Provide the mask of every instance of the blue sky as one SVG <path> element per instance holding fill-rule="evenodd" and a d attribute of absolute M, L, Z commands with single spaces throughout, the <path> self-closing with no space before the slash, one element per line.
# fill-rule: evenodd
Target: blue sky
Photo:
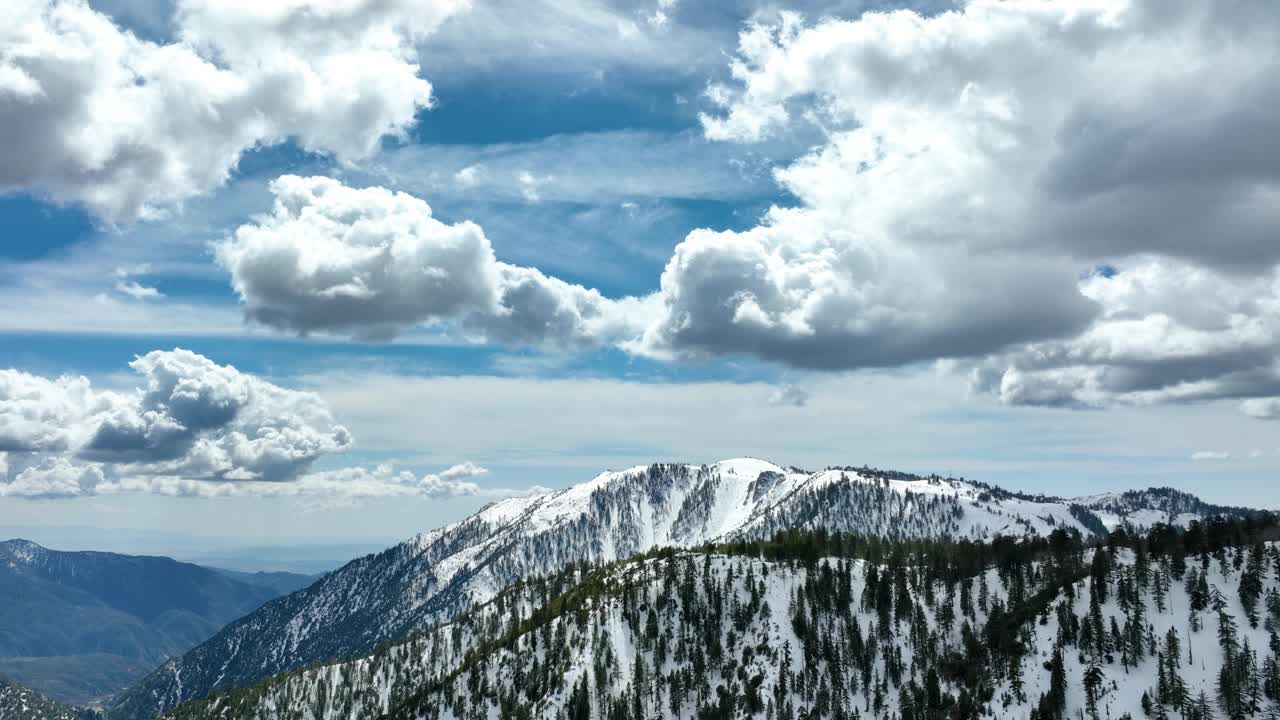
<path fill-rule="evenodd" d="M 1067 495 L 1170 484 L 1221 502 L 1275 506 L 1280 329 L 1275 228 L 1280 182 L 1275 129 L 1251 113 L 1275 95 L 1276 26 L 1250 4 L 1173 4 L 1163 25 L 1140 0 L 1074 13 L 1053 2 L 1043 14 L 972 4 L 602 2 L 353 2 L 336 29 L 276 20 L 269 8 L 201 2 L 34 0 L 0 37 L 0 122 L 12 168 L 0 174 L 0 366 L 14 373 L 0 389 L 1 526 L 107 545 L 124 532 L 189 533 L 219 543 L 387 542 L 457 518 L 500 494 L 577 483 L 604 469 L 673 458 L 697 463 L 746 454 L 804 466 L 860 463 L 976 477 L 1016 488 Z M 219 461 L 113 455 L 93 443 L 109 411 L 65 410 L 66 377 L 85 375 L 97 402 L 139 422 L 177 407 L 141 393 L 169 372 L 222 377 L 245 415 L 277 416 L 318 444 L 288 468 L 237 462 L 238 425 L 184 432 L 183 448 L 219 447 Z M 57 16 L 52 44 L 88 48 L 74 89 L 56 84 L 32 38 Z M 1160 56 L 1171 47 L 1201 63 L 1184 77 L 1166 78 Z M 163 51 L 206 69 L 173 76 L 148 59 Z M 37 421 L 76 427 L 59 443 L 35 436 Z M 365 493 L 346 494 L 336 472 L 358 467 Z M 413 248 L 385 266 L 360 248 Z M 134 358 L 181 347 L 204 359 L 165 355 L 131 370 Z M 1212 29 L 1233 35 L 1235 55 L 1214 53 Z M 366 76 L 351 53 L 386 64 Z"/>

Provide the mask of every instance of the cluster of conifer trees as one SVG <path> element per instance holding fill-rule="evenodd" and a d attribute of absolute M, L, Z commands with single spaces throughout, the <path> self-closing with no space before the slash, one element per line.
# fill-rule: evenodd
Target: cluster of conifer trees
<path fill-rule="evenodd" d="M 946 720 L 998 716 L 1051 720 L 1116 718 L 1141 713 L 1155 719 L 1214 720 L 1273 715 L 1280 704 L 1280 544 L 1276 517 L 1261 515 L 1136 533 L 1118 529 L 1099 545 L 1063 529 L 1047 536 L 977 542 L 940 539 L 893 540 L 840 533 L 787 531 L 770 538 L 685 550 L 661 550 L 602 567 L 575 565 L 563 573 L 518 584 L 476 611 L 413 641 L 412 649 L 386 648 L 380 665 L 367 663 L 357 675 L 318 674 L 289 692 L 294 704 L 323 691 L 327 711 L 294 714 L 273 685 L 181 709 L 182 718 L 351 717 L 386 703 L 382 688 L 393 686 L 387 717 L 425 720 L 556 717 L 578 720 L 637 720 L 658 717 L 698 718 Z"/>

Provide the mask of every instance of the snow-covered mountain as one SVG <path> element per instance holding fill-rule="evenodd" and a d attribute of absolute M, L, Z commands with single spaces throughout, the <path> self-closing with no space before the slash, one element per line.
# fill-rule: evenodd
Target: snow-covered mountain
<path fill-rule="evenodd" d="M 1123 524 L 1138 528 L 1149 527 L 1157 523 L 1175 524 L 1185 526 L 1191 521 L 1213 516 L 1228 515 L 1238 516 L 1249 511 L 1242 508 L 1230 508 L 1208 504 L 1197 497 L 1188 493 L 1165 487 L 1101 494 L 1076 498 L 1070 502 L 1089 510 L 1098 517 L 1109 530 Z"/>
<path fill-rule="evenodd" d="M 1280 544 L 1254 541 L 1190 553 L 1166 545 L 1155 555 L 1151 546 L 998 554 L 979 561 L 975 572 L 959 567 L 967 550 L 948 549 L 879 563 L 831 555 L 799 562 L 760 558 L 754 553 L 671 552 L 589 572 L 577 569 L 548 579 L 514 586 L 457 620 L 363 658 L 287 673 L 264 684 L 177 708 L 172 720 L 388 720 L 726 718 L 894 718 L 900 720 L 988 717 L 1093 718 L 1184 717 L 1270 717 L 1280 710 Z M 949 565 L 921 568 L 920 560 L 947 553 Z"/>
<path fill-rule="evenodd" d="M 851 467 L 807 472 L 753 459 L 735 459 L 707 466 L 658 464 L 605 473 L 569 489 L 497 501 L 473 516 L 350 563 L 302 591 L 276 600 L 229 626 L 207 642 L 162 667 L 119 699 L 112 711 L 113 718 L 146 719 L 216 689 L 248 685 L 268 676 L 319 661 L 369 652 L 377 646 L 458 616 L 520 579 L 551 574 L 577 562 L 605 563 L 661 546 L 694 547 L 708 542 L 769 536 L 782 529 L 822 529 L 893 538 L 921 537 L 990 538 L 999 535 L 1044 535 L 1063 527 L 1087 535 L 1128 520 L 1179 519 L 1134 497 L 1123 503 L 1109 503 L 1104 517 L 1082 504 L 1051 497 L 1022 495 L 958 479 L 916 476 Z M 1206 514 L 1235 510 L 1204 506 Z"/>
<path fill-rule="evenodd" d="M 0 677 L 0 720 L 100 720 L 100 716 L 95 712 L 58 703 L 29 688 L 5 680 Z"/>

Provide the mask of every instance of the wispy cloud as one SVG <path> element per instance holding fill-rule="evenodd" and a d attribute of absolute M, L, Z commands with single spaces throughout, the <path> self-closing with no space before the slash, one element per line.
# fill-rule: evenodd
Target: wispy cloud
<path fill-rule="evenodd" d="M 802 407 L 806 405 L 810 396 L 808 391 L 794 384 L 784 384 L 774 389 L 769 398 L 769 404 L 777 406 L 783 406 Z"/>
<path fill-rule="evenodd" d="M 381 182 L 418 194 L 434 202 L 462 193 L 469 199 L 525 201 L 532 185 L 540 202 L 615 204 L 637 199 L 710 199 L 735 200 L 776 194 L 777 189 L 770 174 L 756 170 L 768 166 L 771 151 L 789 157 L 800 150 L 785 143 L 748 148 L 707 141 L 694 131 L 671 133 L 631 130 L 562 134 L 528 142 L 473 145 L 411 145 L 392 150 L 363 167 L 371 182 Z"/>
<path fill-rule="evenodd" d="M 136 300 L 158 299 L 165 296 L 156 288 L 142 285 L 134 280 L 116 282 L 115 290 Z"/>

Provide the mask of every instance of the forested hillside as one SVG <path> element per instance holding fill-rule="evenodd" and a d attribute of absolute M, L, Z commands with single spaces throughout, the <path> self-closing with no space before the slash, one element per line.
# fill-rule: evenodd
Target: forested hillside
<path fill-rule="evenodd" d="M 95 712 L 72 707 L 55 702 L 36 691 L 0 678 L 0 720 L 100 720 L 101 716 Z"/>
<path fill-rule="evenodd" d="M 807 472 L 747 457 L 706 465 L 656 464 L 607 473 L 566 489 L 497 501 L 463 521 L 420 535 L 383 552 L 353 561 L 305 590 L 280 599 L 230 625 L 208 641 L 164 665 L 121 696 L 111 710 L 118 720 L 146 720 L 212 691 L 249 685 L 269 676 L 320 661 L 369 653 L 379 645 L 451 620 L 523 579 L 554 574 L 576 563 L 611 563 L 662 546 L 692 547 L 711 542 L 768 537 L 781 530 L 808 529 L 901 539 L 920 538 L 990 539 L 999 536 L 1047 536 L 1058 528 L 1098 537 L 1113 527 L 1146 527 L 1157 522 L 1180 524 L 1212 516 L 1243 517 L 1245 509 L 1211 506 L 1183 493 L 1162 489 L 1073 500 L 1012 492 L 978 482 L 849 466 Z"/>
<path fill-rule="evenodd" d="M 1119 529 L 1098 545 L 1073 532 L 981 542 L 925 539 L 894 541 L 843 534 L 784 532 L 767 541 L 742 541 L 688 550 L 666 550 L 596 568 L 581 567 L 513 587 L 458 620 L 358 660 L 318 666 L 177 709 L 174 720 L 392 718 L 570 718 L 574 720 L 627 720 L 656 717 L 797 719 L 874 717 L 913 720 L 991 716 L 1056 720 L 1067 718 L 1177 717 L 1189 720 L 1275 716 L 1280 702 L 1280 545 L 1274 516 L 1193 524 L 1187 530 L 1163 524 L 1140 536 Z"/>

